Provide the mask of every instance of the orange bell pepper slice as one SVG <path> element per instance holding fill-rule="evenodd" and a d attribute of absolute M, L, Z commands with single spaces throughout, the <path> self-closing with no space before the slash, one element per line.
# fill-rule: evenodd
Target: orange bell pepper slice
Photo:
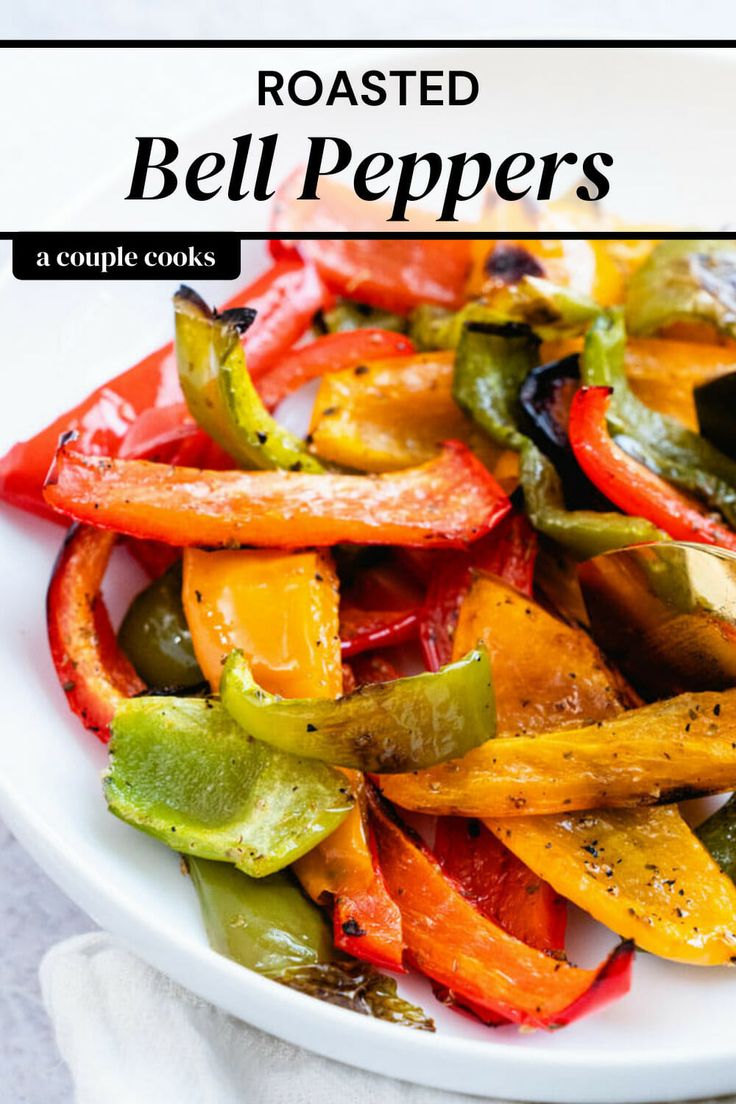
<path fill-rule="evenodd" d="M 506 495 L 483 465 L 460 442 L 446 442 L 438 458 L 415 468 L 376 477 L 275 471 L 247 472 L 214 472 L 156 464 L 144 461 L 84 456 L 65 443 L 58 449 L 56 466 L 44 490 L 47 503 L 76 519 L 133 536 L 159 540 L 172 545 L 221 547 L 242 544 L 261 547 L 325 546 L 343 542 L 404 545 L 461 547 L 487 533 L 511 509 Z"/>

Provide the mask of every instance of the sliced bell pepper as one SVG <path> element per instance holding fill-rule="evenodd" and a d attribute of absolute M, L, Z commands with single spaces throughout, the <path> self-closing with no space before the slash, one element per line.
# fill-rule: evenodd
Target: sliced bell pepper
<path fill-rule="evenodd" d="M 736 550 L 736 533 L 703 509 L 694 501 L 672 487 L 663 479 L 623 451 L 610 437 L 607 426 L 607 416 L 611 389 L 606 387 L 589 387 L 576 392 L 571 409 L 569 430 L 571 444 L 580 465 L 591 480 L 608 498 L 624 511 L 643 517 L 675 539 L 705 543 Z"/>
<path fill-rule="evenodd" d="M 397 995 L 395 980 L 384 977 L 371 967 L 350 960 L 335 951 L 324 914 L 306 899 L 294 878 L 285 871 L 254 880 L 228 864 L 189 857 L 187 865 L 199 898 L 210 944 L 216 951 L 251 969 L 283 984 L 338 1006 L 415 1029 L 434 1030 L 433 1021 L 418 1008 Z"/>
<path fill-rule="evenodd" d="M 621 811 L 598 809 L 564 817 L 530 817 L 487 820 L 488 827 L 520 858 L 576 904 L 625 938 L 633 939 L 643 949 L 666 958 L 698 965 L 717 965 L 732 962 L 736 953 L 736 888 L 723 874 L 673 806 L 658 809 Z"/>
<path fill-rule="evenodd" d="M 368 820 L 364 783 L 361 776 L 350 772 L 350 779 L 357 799 L 356 808 L 329 837 L 297 862 L 295 871 L 304 889 L 313 900 L 323 904 L 332 899 L 335 945 L 345 952 L 383 968 L 403 972 L 403 940 L 400 911 L 388 893 L 375 852 Z"/>
<path fill-rule="evenodd" d="M 372 683 L 390 681 L 400 677 L 399 672 L 390 659 L 380 652 L 373 652 L 369 654 L 360 654 L 353 659 L 350 664 L 354 684 L 353 688 Z M 347 686 L 344 691 L 349 692 Z"/>
<path fill-rule="evenodd" d="M 300 254 L 313 261 L 324 280 L 337 293 L 389 311 L 402 313 L 418 303 L 427 302 L 456 307 L 462 302 L 471 262 L 470 245 L 467 240 L 407 239 L 396 237 L 380 240 L 356 237 L 348 239 L 327 238 L 320 240 L 298 239 Z M 297 201 L 300 182 L 295 174 L 279 190 L 273 230 L 310 233 L 375 229 L 376 218 L 374 208 L 358 201 L 351 190 L 331 181 L 320 181 L 319 203 Z M 371 214 L 370 226 L 365 225 L 366 210 Z"/>
<path fill-rule="evenodd" d="M 544 878 L 536 874 L 501 842 L 484 824 L 476 819 L 453 817 L 438 817 L 432 852 L 446 875 L 457 882 L 463 895 L 484 915 L 522 942 L 545 952 L 564 952 L 567 913 L 565 900 L 558 895 Z"/>
<path fill-rule="evenodd" d="M 409 958 L 423 973 L 452 991 L 475 1008 L 529 1027 L 554 1028 L 564 1026 L 588 1010 L 594 998 L 596 1006 L 622 995 L 629 989 L 632 946 L 624 943 L 596 970 L 584 970 L 521 942 L 483 914 L 464 898 L 454 881 L 445 876 L 436 860 L 418 840 L 410 837 L 374 797 L 372 801 L 372 817 L 380 859 L 389 890 L 399 903 Z"/>
<path fill-rule="evenodd" d="M 490 667 L 485 647 L 481 646 L 436 673 L 425 673 L 382 684 L 367 685 L 335 701 L 320 699 L 282 699 L 263 690 L 254 679 L 249 665 L 242 652 L 234 651 L 226 660 L 220 684 L 220 697 L 227 711 L 250 735 L 282 749 L 349 768 L 393 773 L 421 768 L 460 755 L 494 735 L 495 716 Z"/>
<path fill-rule="evenodd" d="M 44 492 L 47 503 L 70 516 L 132 536 L 156 539 L 173 545 L 222 547 L 243 544 L 262 547 L 324 546 L 342 542 L 461 547 L 487 533 L 510 509 L 507 497 L 478 459 L 459 442 L 446 442 L 438 458 L 415 468 L 376 477 L 292 472 L 212 472 L 154 464 L 149 462 L 85 456 L 66 443 L 58 449 L 56 469 L 51 473 Z"/>
<path fill-rule="evenodd" d="M 109 737 L 109 724 L 118 705 L 127 697 L 145 689 L 130 663 L 117 647 L 100 591 L 103 578 L 115 540 L 115 534 L 75 525 L 69 532 L 54 567 L 47 595 L 47 619 L 50 650 L 59 681 L 72 711 L 79 716 L 85 726 L 105 742 Z"/>
<path fill-rule="evenodd" d="M 347 658 L 378 647 L 393 646 L 406 643 L 417 636 L 419 625 L 419 609 L 399 610 L 366 610 L 342 604 L 340 614 L 340 635 L 343 656 Z"/>
<path fill-rule="evenodd" d="M 598 648 L 581 628 L 567 624 L 495 575 L 478 571 L 474 576 L 460 609 L 453 645 L 453 659 L 481 640 L 489 651 L 494 678 L 498 732 L 503 735 L 524 736 L 551 729 L 576 728 L 618 714 L 626 701 L 624 688 L 616 674 L 609 669 Z"/>
<path fill-rule="evenodd" d="M 338 627 L 338 581 L 329 554 L 311 551 L 288 553 L 266 550 L 249 550 L 210 552 L 188 548 L 184 554 L 182 601 L 198 663 L 214 691 L 218 690 L 224 661 L 233 648 L 241 648 L 249 658 L 255 678 L 268 690 L 288 697 L 323 696 L 329 699 L 337 697 L 342 689 Z"/>
<path fill-rule="evenodd" d="M 676 421 L 650 409 L 635 396 L 628 385 L 625 368 L 626 334 L 621 310 L 614 310 L 600 316 L 590 329 L 586 337 L 581 366 L 583 383 L 593 386 L 608 386 L 613 388 L 613 396 L 608 413 L 609 426 L 626 450 L 636 457 L 640 456 L 649 468 L 686 492 L 701 498 L 711 507 L 721 511 L 730 524 L 736 524 L 736 461 L 722 453 L 701 436 Z"/>
<path fill-rule="evenodd" d="M 343 687 L 338 621 L 338 580 L 328 553 L 256 551 L 211 552 L 189 549 L 184 552 L 183 603 L 198 660 L 215 690 L 219 685 L 224 659 L 235 646 L 244 650 L 260 683 L 273 692 L 293 697 L 337 698 Z M 388 896 L 370 848 L 361 777 L 353 772 L 345 772 L 352 790 L 359 796 L 355 806 L 333 833 L 300 861 L 296 870 L 308 894 L 320 902 L 328 892 L 334 899 L 333 919 L 335 945 L 368 960 L 395 968 L 401 961 L 403 946 L 398 912 Z M 262 617 L 262 609 L 268 608 L 269 617 Z"/>
<path fill-rule="evenodd" d="M 617 514 L 585 510 L 567 511 L 561 481 L 553 465 L 520 429 L 519 392 L 528 372 L 538 363 L 538 342 L 530 330 L 513 324 L 500 327 L 483 323 L 470 323 L 464 327 L 455 363 L 453 393 L 460 406 L 467 411 L 498 446 L 512 448 L 520 453 L 520 477 L 526 511 L 534 527 L 562 545 L 578 558 L 584 559 L 610 549 L 658 539 L 661 535 L 657 529 L 642 518 L 624 518 Z"/>
<path fill-rule="evenodd" d="M 250 377 L 240 336 L 241 329 L 247 331 L 255 316 L 249 308 L 215 314 L 192 289 L 181 288 L 174 298 L 176 325 L 176 350 L 179 378 L 190 412 L 197 422 L 241 467 L 318 472 L 325 470 L 319 461 L 309 453 L 301 440 L 278 424 L 267 412 Z"/>
<path fill-rule="evenodd" d="M 718 333 L 731 337 L 736 336 L 736 322 L 733 305 L 734 267 L 736 263 L 736 248 L 733 239 L 682 239 L 661 241 L 630 280 L 626 304 L 627 324 L 634 334 L 651 334 L 665 330 L 680 322 L 704 327 L 713 334 Z"/>
<path fill-rule="evenodd" d="M 13 505 L 59 522 L 59 515 L 49 508 L 42 495 L 42 489 L 61 434 L 72 431 L 79 433 L 79 449 L 90 454 L 116 455 L 120 442 L 133 422 L 150 407 L 164 407 L 181 403 L 173 345 L 169 343 L 128 370 L 94 391 L 79 404 L 59 417 L 35 436 L 14 446 L 0 461 L 0 498 Z M 329 301 L 329 295 L 313 267 L 293 258 L 278 263 L 227 303 L 227 309 L 247 305 L 257 311 L 257 320 L 246 335 L 246 349 L 251 374 L 256 381 L 306 330 L 315 312 Z"/>
<path fill-rule="evenodd" d="M 468 552 L 445 552 L 432 574 L 419 620 L 419 634 L 425 661 L 429 670 L 435 671 L 452 660 L 454 637 L 461 605 L 470 586 L 473 569 L 481 569 L 502 577 L 526 594 L 531 594 L 537 545 L 536 536 L 523 514 L 515 513 L 503 520 L 491 534 L 475 543 Z"/>
<path fill-rule="evenodd" d="M 441 815 L 500 817 L 570 812 L 579 809 L 665 804 L 736 788 L 736 689 L 720 693 L 684 694 L 670 700 L 641 707 L 581 728 L 547 732 L 527 737 L 498 737 L 467 753 L 464 758 L 410 774 L 381 776 L 381 789 L 390 800 L 410 810 Z"/>
<path fill-rule="evenodd" d="M 332 832 L 353 809 L 354 797 L 344 776 L 331 768 L 283 753 L 247 736 L 215 699 L 140 697 L 119 703 L 111 726 L 110 765 L 103 782 L 109 809 L 120 818 L 182 853 L 228 862 L 254 877 L 268 875 L 294 861 Z"/>
<path fill-rule="evenodd" d="M 182 583 L 182 561 L 178 561 L 137 595 L 127 610 L 118 633 L 118 642 L 140 676 L 148 686 L 162 691 L 202 686 L 204 676 L 195 658 L 190 630 L 183 611 L 181 595 Z"/>
<path fill-rule="evenodd" d="M 363 363 L 352 369 L 331 373 L 323 378 L 313 408 L 309 437 L 315 450 L 325 459 L 357 470 L 375 472 L 393 471 L 427 461 L 437 454 L 443 440 L 451 438 L 465 441 L 497 477 L 514 478 L 517 468 L 514 457 L 490 444 L 484 434 L 459 410 L 452 397 L 453 353 L 439 352 Z"/>
<path fill-rule="evenodd" d="M 736 878 L 736 800 L 733 795 L 722 806 L 699 826 L 696 834 L 704 846 L 716 862 L 723 873 L 729 877 L 733 883 Z"/>
<path fill-rule="evenodd" d="M 283 355 L 269 372 L 259 380 L 258 391 L 266 408 L 272 411 L 290 394 L 311 380 L 327 373 L 360 368 L 367 362 L 384 358 L 410 356 L 415 349 L 409 338 L 400 333 L 376 328 L 362 328 L 345 332 L 329 333 Z"/>
<path fill-rule="evenodd" d="M 344 333 L 350 331 L 361 330 L 371 327 L 396 333 L 406 333 L 409 321 L 405 315 L 369 306 L 350 299 L 340 298 L 333 305 L 321 311 L 318 320 L 325 328 L 328 334 Z"/>

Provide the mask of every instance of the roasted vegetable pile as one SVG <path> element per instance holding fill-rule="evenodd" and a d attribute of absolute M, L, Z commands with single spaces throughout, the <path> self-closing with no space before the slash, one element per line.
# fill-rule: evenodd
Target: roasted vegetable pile
<path fill-rule="evenodd" d="M 62 690 L 85 726 L 110 745 L 103 792 L 112 813 L 183 855 L 213 948 L 272 979 L 340 1005 L 411 1027 L 433 1029 L 431 1018 L 401 998 L 386 972 L 422 971 L 440 1001 L 490 1024 L 556 1029 L 628 992 L 635 946 L 678 963 L 724 967 L 736 958 L 736 814 L 731 801 L 695 832 L 678 807 L 687 798 L 730 793 L 736 786 L 736 411 L 736 243 L 731 241 L 314 240 L 273 244 L 274 265 L 220 311 L 185 287 L 174 297 L 175 342 L 115 379 L 0 461 L 3 501 L 71 526 L 47 591 L 49 639 Z M 100 594 L 116 541 L 138 560 L 150 577 L 115 633 Z M 564 952 L 568 900 L 612 930 L 611 953 L 595 968 L 578 968 Z M 280 405 L 299 390 L 312 415 L 301 435 L 285 427 Z"/>

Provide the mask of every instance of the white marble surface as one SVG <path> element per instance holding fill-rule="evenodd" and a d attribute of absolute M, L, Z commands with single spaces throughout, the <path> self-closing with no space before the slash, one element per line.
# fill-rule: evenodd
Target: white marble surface
<path fill-rule="evenodd" d="M 69 1075 L 56 1050 L 52 1029 L 41 1002 L 37 974 L 39 961 L 48 947 L 71 934 L 92 930 L 95 926 L 41 871 L 0 821 L 0 939 L 3 943 L 0 958 L 0 1098 L 4 1104 L 71 1104 L 73 1097 Z"/>

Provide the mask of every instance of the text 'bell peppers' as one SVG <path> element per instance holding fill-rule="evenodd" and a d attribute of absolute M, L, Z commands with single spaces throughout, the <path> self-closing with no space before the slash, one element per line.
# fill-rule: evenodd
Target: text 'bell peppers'
<path fill-rule="evenodd" d="M 390 801 L 411 810 L 442 815 L 451 814 L 484 818 L 559 813 L 580 809 L 670 804 L 687 798 L 728 791 L 736 787 L 736 689 L 718 693 L 684 694 L 667 701 L 654 703 L 584 727 L 517 737 L 499 737 L 467 753 L 464 759 L 409 774 L 381 776 L 381 788 Z"/>
<path fill-rule="evenodd" d="M 114 533 L 77 526 L 70 531 L 54 566 L 47 596 L 48 637 L 54 666 L 70 707 L 80 718 L 84 725 L 104 741 L 109 737 L 109 726 L 117 706 L 128 697 L 146 688 L 117 646 L 100 590 L 105 571 L 116 539 Z"/>
<path fill-rule="evenodd" d="M 633 948 L 630 944 L 621 944 L 599 968 L 585 971 L 520 941 L 474 907 L 460 892 L 456 883 L 447 877 L 426 848 L 407 834 L 374 797 L 372 815 L 379 855 L 389 890 L 399 903 L 409 959 L 424 973 L 479 1011 L 530 1027 L 557 1028 L 628 992 Z"/>
<path fill-rule="evenodd" d="M 407 356 L 414 352 L 414 345 L 404 334 L 376 328 L 367 328 L 323 335 L 311 342 L 284 354 L 266 374 L 259 380 L 258 391 L 266 408 L 272 411 L 290 394 L 311 380 L 328 373 L 359 368 L 367 362 L 380 359 Z"/>
<path fill-rule="evenodd" d="M 119 704 L 112 726 L 110 766 L 104 780 L 106 798 L 112 813 L 176 850 L 210 859 L 230 862 L 255 877 L 267 875 L 291 863 L 332 832 L 350 812 L 355 801 L 345 776 L 323 764 L 299 759 L 248 737 L 216 700 L 167 697 L 138 697 Z"/>
<path fill-rule="evenodd" d="M 250 377 L 240 336 L 241 330 L 247 331 L 256 316 L 248 307 L 214 314 L 201 298 L 189 288 L 181 287 L 174 298 L 176 326 L 176 350 L 179 380 L 191 414 L 202 428 L 243 468 L 300 470 L 318 472 L 325 470 L 319 461 L 309 453 L 301 440 L 278 424 L 266 410 Z"/>
<path fill-rule="evenodd" d="M 523 514 L 517 513 L 505 518 L 494 531 L 477 542 L 466 552 L 450 552 L 443 554 L 431 576 L 419 620 L 419 634 L 426 664 L 429 670 L 436 671 L 453 658 L 453 641 L 461 606 L 471 584 L 472 572 L 480 569 L 500 576 L 526 594 L 531 594 L 537 544 L 536 535 Z"/>
<path fill-rule="evenodd" d="M 56 465 L 44 490 L 47 503 L 69 516 L 131 536 L 156 539 L 172 545 L 221 547 L 242 544 L 261 547 L 325 546 L 343 542 L 450 547 L 462 547 L 487 533 L 509 511 L 510 503 L 498 484 L 471 452 L 458 442 L 446 442 L 438 458 L 418 467 L 376 477 L 292 472 L 213 472 L 104 457 L 86 457 L 66 443 L 58 449 Z"/>
<path fill-rule="evenodd" d="M 254 680 L 248 663 L 240 652 L 234 651 L 225 663 L 220 684 L 221 701 L 233 718 L 251 735 L 283 750 L 358 770 L 393 773 L 417 769 L 462 755 L 494 735 L 495 715 L 490 666 L 486 650 L 482 646 L 436 673 L 424 673 L 381 684 L 370 684 L 332 702 L 324 699 L 283 699 L 265 692 Z"/>
<path fill-rule="evenodd" d="M 732 962 L 736 953 L 736 887 L 725 877 L 674 806 L 654 809 L 618 810 L 595 809 L 562 817 L 530 817 L 487 820 L 487 825 L 503 843 L 557 890 L 621 936 L 635 940 L 639 947 L 661 957 L 697 965 L 720 965 Z"/>
<path fill-rule="evenodd" d="M 242 965 L 291 988 L 348 1009 L 411 1028 L 434 1031 L 434 1022 L 420 1009 L 397 995 L 395 981 L 380 974 L 371 966 L 349 959 L 334 946 L 325 915 L 304 896 L 290 872 L 281 871 L 263 878 L 251 878 L 228 864 L 189 857 L 187 863 L 200 903 L 210 944 L 217 951 Z"/>
<path fill-rule="evenodd" d="M 607 412 L 612 389 L 605 387 L 583 388 L 576 393 L 571 407 L 569 429 L 570 441 L 579 464 L 590 480 L 614 503 L 622 510 L 645 518 L 677 540 L 708 543 L 736 551 L 736 533 L 677 490 L 621 449 L 610 437 L 607 425 Z"/>
<path fill-rule="evenodd" d="M 28 440 L 15 445 L 0 461 L 0 499 L 58 522 L 60 516 L 49 509 L 42 496 L 42 488 L 61 435 L 71 431 L 79 433 L 79 450 L 90 454 L 115 455 L 122 439 L 139 416 L 151 408 L 181 404 L 182 398 L 178 382 L 173 344 L 169 343 L 93 392 L 79 404 L 57 418 L 46 428 Z M 307 329 L 315 312 L 329 301 L 329 294 L 313 267 L 292 256 L 277 263 L 226 304 L 227 309 L 247 305 L 257 312 L 257 320 L 246 335 L 245 345 L 250 371 L 255 379 L 267 370 Z"/>

